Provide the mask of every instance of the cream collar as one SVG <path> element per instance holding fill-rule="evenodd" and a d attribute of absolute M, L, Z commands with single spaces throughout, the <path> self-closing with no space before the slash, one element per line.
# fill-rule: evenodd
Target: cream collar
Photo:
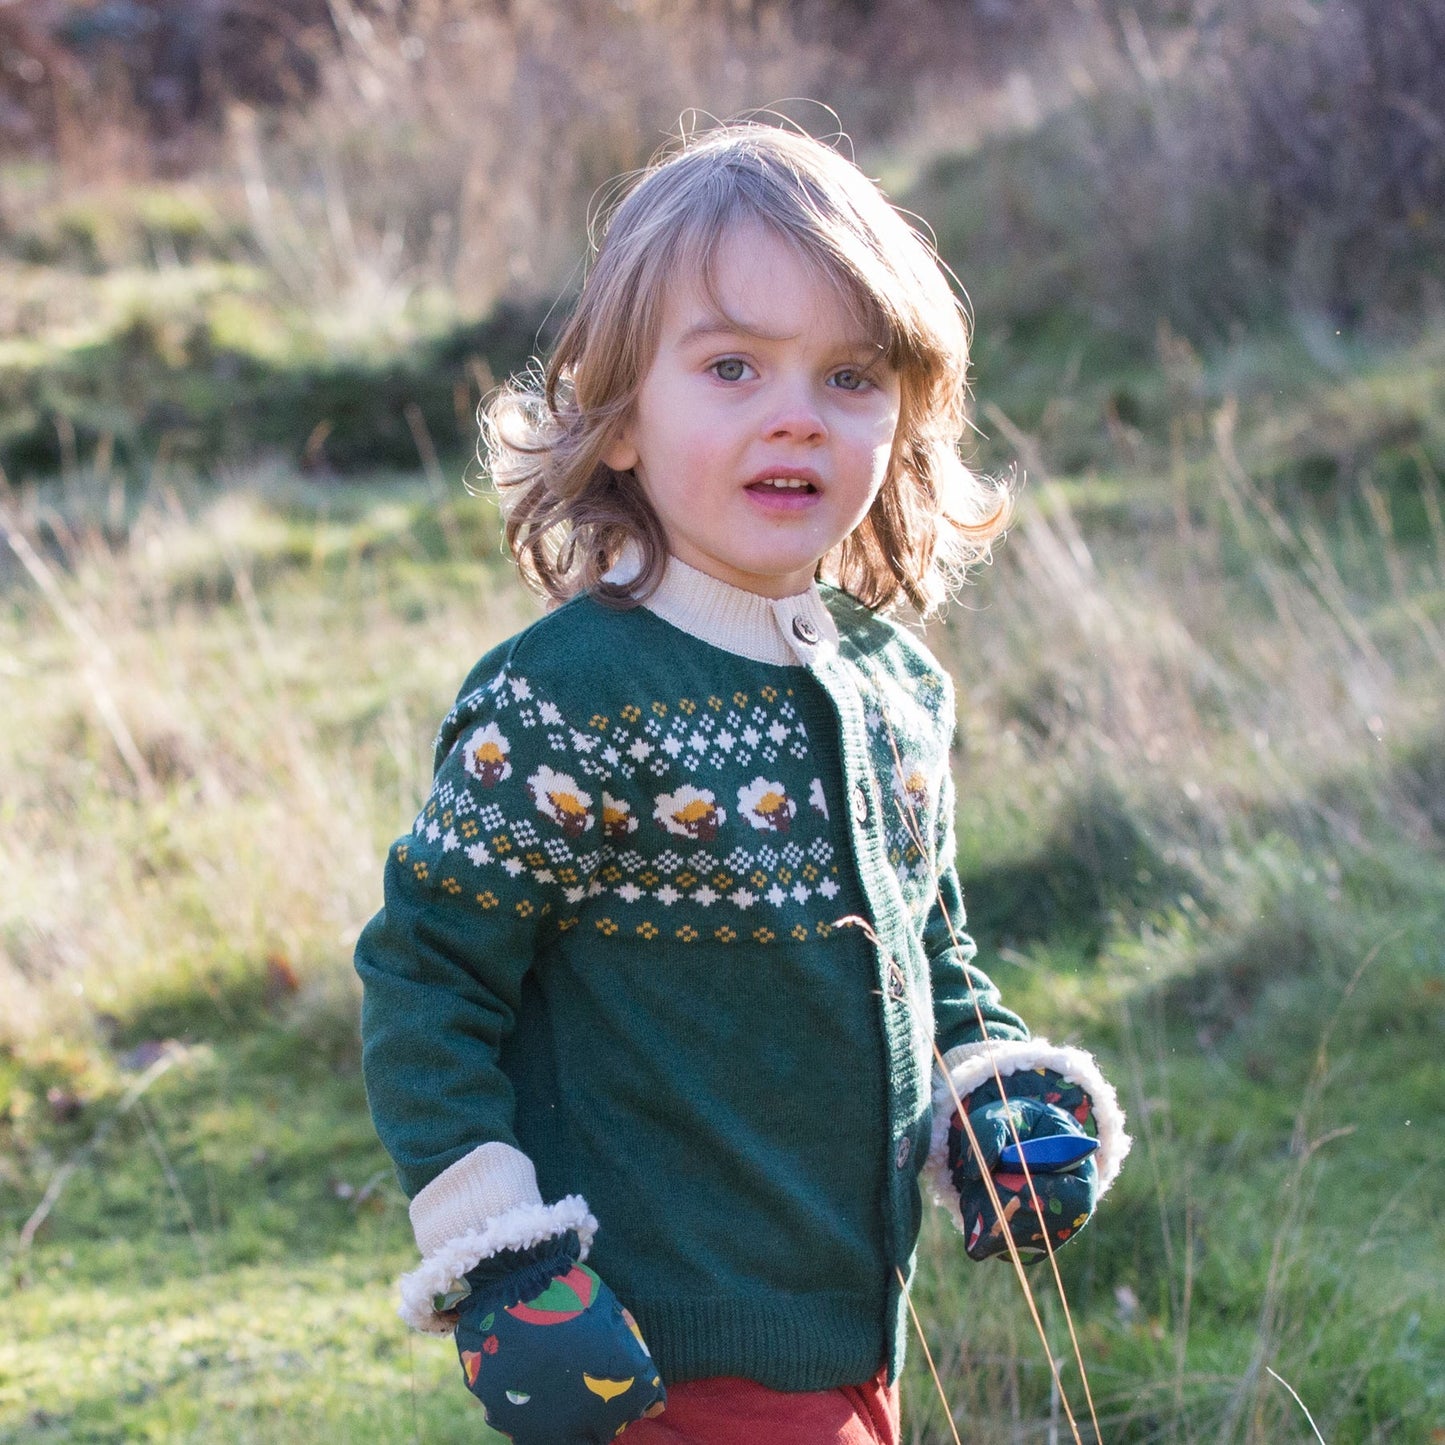
<path fill-rule="evenodd" d="M 838 631 L 815 582 L 804 592 L 775 600 L 728 584 L 670 556 L 661 584 L 641 605 L 664 621 L 712 645 L 756 661 L 786 666 L 809 665 L 838 645 Z M 628 549 L 605 577 L 606 582 L 627 583 L 639 570 L 635 549 Z"/>

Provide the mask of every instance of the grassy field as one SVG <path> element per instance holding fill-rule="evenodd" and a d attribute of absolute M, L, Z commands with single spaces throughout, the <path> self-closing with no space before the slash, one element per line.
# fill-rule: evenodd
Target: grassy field
<path fill-rule="evenodd" d="M 990 968 L 1037 1029 L 1095 1047 L 1120 1085 L 1139 1143 L 1106 1211 L 1060 1262 L 1103 1438 L 1116 1442 L 1312 1440 L 1302 1401 L 1327 1441 L 1433 1445 L 1445 1430 L 1438 1044 L 1444 1022 L 1445 602 L 1438 466 L 1445 355 L 1437 336 L 1405 349 L 1356 349 L 1326 372 L 1297 347 L 1163 358 L 1129 428 L 1105 405 L 1128 381 L 1095 373 L 1069 388 L 1065 355 L 1045 412 L 1029 417 L 981 392 L 990 443 L 1024 458 L 1030 474 L 1018 526 L 931 640 L 959 678 L 960 866 Z M 368 1125 L 358 1067 L 350 943 L 378 900 L 380 856 L 425 791 L 430 733 L 471 659 L 534 613 L 500 559 L 492 505 L 405 474 L 343 482 L 260 465 L 202 483 L 158 462 L 137 477 L 83 455 L 59 478 L 8 491 L 0 643 L 8 725 L 0 739 L 4 898 L 0 920 L 0 1441 L 452 1440 L 483 1433 L 444 1343 L 409 1338 L 391 1313 L 391 1282 L 412 1256 L 403 1202 Z M 921 1319 L 959 1428 L 970 1443 L 1070 1438 L 1017 1282 L 1004 1267 L 973 1267 L 937 1218 L 922 1241 Z M 1030 1279 L 1083 1439 L 1093 1435 L 1057 1289 L 1039 1273 Z M 910 1441 L 951 1439 L 919 1349 L 906 1377 Z M 1083 434 L 1096 436 L 1087 469 L 1058 465 Z"/>
<path fill-rule="evenodd" d="M 919 116 L 866 162 L 930 222 L 977 304 L 979 464 L 1026 473 L 1017 525 L 928 640 L 958 679 L 959 864 L 985 964 L 1036 1031 L 1098 1051 L 1130 1114 L 1137 1147 L 1097 1223 L 1029 1284 L 1045 1341 L 1010 1270 L 972 1264 L 937 1213 L 926 1221 L 916 1302 L 947 1407 L 967 1445 L 1052 1445 L 1104 1439 L 1114 1445 L 1441 1445 L 1445 1440 L 1445 1171 L 1439 1124 L 1445 975 L 1445 328 L 1423 302 L 1438 292 L 1438 207 L 1395 214 L 1384 248 L 1367 127 L 1354 125 L 1349 167 L 1318 141 L 1312 85 L 1331 98 L 1355 6 L 1203 103 L 1184 39 L 1174 5 L 1120 7 L 1120 38 L 976 86 L 864 97 L 883 116 L 908 98 Z M 650 151 L 658 113 L 736 58 L 689 20 L 606 29 L 615 65 L 575 66 L 588 46 L 525 6 L 513 29 L 457 4 L 380 8 L 398 27 L 429 13 L 436 42 L 353 24 L 307 110 L 233 119 L 234 164 L 191 179 L 74 185 L 42 163 L 0 166 L 0 1443 L 442 1441 L 488 1438 L 446 1342 L 408 1335 L 392 1311 L 394 1279 L 414 1258 L 404 1200 L 369 1126 L 360 1074 L 352 943 L 379 901 L 382 856 L 428 789 L 432 733 L 474 658 L 537 614 L 501 556 L 495 507 L 463 488 L 478 396 L 548 336 L 544 296 L 565 288 L 592 188 Z M 1290 91 L 1277 136 L 1331 176 L 1330 204 L 1271 228 L 1222 186 L 1225 120 Z M 724 93 L 801 94 L 827 56 L 763 26 Z M 913 1348 L 904 1385 L 909 1445 L 954 1439 L 922 1349 Z M 566 117 L 536 152 L 514 153 L 539 62 Z M 502 35 L 517 63 L 511 89 L 472 85 Z M 1393 146 L 1414 100 L 1374 117 Z M 979 144 L 938 153 L 956 120 Z M 1412 31 L 1378 21 L 1413 65 Z"/>

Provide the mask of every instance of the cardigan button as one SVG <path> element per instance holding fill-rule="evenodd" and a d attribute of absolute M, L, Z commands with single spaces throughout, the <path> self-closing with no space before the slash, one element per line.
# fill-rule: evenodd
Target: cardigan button
<path fill-rule="evenodd" d="M 903 1002 L 907 994 L 906 979 L 902 969 L 895 959 L 890 959 L 887 970 L 887 995 L 892 1002 L 899 1003 Z"/>
<path fill-rule="evenodd" d="M 911 1139 L 905 1135 L 898 1143 L 895 1159 L 897 1169 L 901 1171 L 906 1167 L 912 1152 L 912 1146 Z"/>
<path fill-rule="evenodd" d="M 797 616 L 792 620 L 792 629 L 795 636 L 798 640 L 809 646 L 816 645 L 820 635 L 814 624 L 805 617 Z"/>
<path fill-rule="evenodd" d="M 860 825 L 867 824 L 869 817 L 869 805 L 867 789 L 864 784 L 860 783 L 855 786 L 853 797 L 853 812 L 856 822 Z"/>

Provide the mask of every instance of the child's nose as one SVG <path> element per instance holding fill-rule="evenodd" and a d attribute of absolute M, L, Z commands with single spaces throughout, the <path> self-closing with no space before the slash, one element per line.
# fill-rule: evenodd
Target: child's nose
<path fill-rule="evenodd" d="M 821 408 L 807 384 L 792 384 L 782 387 L 766 426 L 768 439 L 820 440 L 827 434 Z"/>

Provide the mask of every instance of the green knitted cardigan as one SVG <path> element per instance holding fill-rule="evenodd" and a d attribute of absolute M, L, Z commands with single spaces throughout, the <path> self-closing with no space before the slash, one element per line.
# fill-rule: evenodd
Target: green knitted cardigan
<path fill-rule="evenodd" d="M 359 938 L 365 1080 L 375 1124 L 408 1195 L 422 1266 L 403 1279 L 403 1316 L 420 1329 L 446 1330 L 431 1299 L 482 1258 L 576 1228 L 594 1266 L 636 1316 L 665 1380 L 740 1375 L 784 1391 L 832 1388 L 901 1367 L 906 1286 L 920 1222 L 920 1168 L 940 1151 L 933 1116 L 935 1041 L 951 1067 L 976 1067 L 978 1049 L 1029 1068 L 1039 1047 L 973 962 L 954 865 L 951 682 L 914 636 L 831 588 L 774 601 L 737 590 L 673 561 L 647 605 L 620 612 L 579 596 L 496 648 L 475 666 L 437 737 L 435 784 L 411 831 L 388 854 L 384 906 Z M 1103 1084 L 1084 1054 L 1071 1071 Z"/>

